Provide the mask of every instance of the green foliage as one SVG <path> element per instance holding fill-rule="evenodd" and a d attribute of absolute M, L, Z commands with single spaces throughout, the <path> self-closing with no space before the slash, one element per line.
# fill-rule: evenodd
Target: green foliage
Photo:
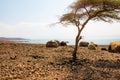
<path fill-rule="evenodd" d="M 60 22 L 63 22 L 74 23 L 74 13 L 66 13 L 68 14 L 64 14 L 60 19 Z"/>
<path fill-rule="evenodd" d="M 96 8 L 94 7 L 98 8 L 96 7 L 101 7 L 101 8 L 106 6 L 106 8 L 113 7 L 115 8 L 116 7 L 117 9 L 120 4 L 120 1 L 118 0 L 76 0 L 76 2 L 74 2 L 71 6 L 71 8 L 80 8 L 78 9 L 83 8 L 86 6 L 89 7 L 87 6 L 92 7 Z"/>
<path fill-rule="evenodd" d="M 60 19 L 61 24 L 63 22 L 68 23 L 72 23 L 73 24 L 78 21 L 80 20 L 78 19 L 83 19 L 84 16 L 82 16 L 86 14 L 76 14 L 72 12 L 68 13 L 67 13 L 63 15 Z"/>

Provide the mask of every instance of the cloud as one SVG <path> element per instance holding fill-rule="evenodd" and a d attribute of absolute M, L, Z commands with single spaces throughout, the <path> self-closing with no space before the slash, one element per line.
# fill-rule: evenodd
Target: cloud
<path fill-rule="evenodd" d="M 58 26 L 50 27 L 49 23 L 41 23 L 25 22 L 20 22 L 22 23 L 13 24 L 15 25 L 7 24 L 0 23 L 0 29 L 1 27 L 0 32 L 1 30 L 0 36 L 3 37 L 14 37 L 29 38 L 33 38 L 31 39 L 35 38 L 39 39 L 48 38 L 54 39 L 59 38 L 70 38 L 74 37 L 74 33 L 75 35 L 73 28 L 72 30 L 70 26 L 70 28 L 66 28 L 61 26 Z M 73 33 L 73 35 L 70 34 Z"/>
<path fill-rule="evenodd" d="M 119 32 L 120 29 L 120 25 L 119 27 L 120 23 L 112 23 L 112 24 L 100 22 L 95 22 L 97 23 L 93 22 L 89 22 L 91 23 L 88 23 L 83 32 L 83 35 L 88 36 L 102 36 L 100 37 L 105 36 L 113 36 L 111 37 L 120 35 L 120 30 Z"/>
<path fill-rule="evenodd" d="M 15 28 L 15 26 L 9 24 L 1 23 L 0 24 L 0 34 L 1 38 L 3 36 L 14 36 Z"/>
<path fill-rule="evenodd" d="M 15 24 L 0 23 L 0 37 L 18 37 L 22 38 L 39 39 L 75 39 L 75 38 L 77 34 L 77 28 L 73 27 L 74 26 L 63 27 L 63 25 L 56 25 L 52 27 L 51 27 L 50 23 L 33 22 L 23 22 Z M 91 36 L 96 36 L 100 37 L 105 36 L 103 37 L 108 36 L 117 36 L 119 35 L 120 37 L 120 30 L 119 32 L 120 28 L 119 25 L 120 25 L 119 23 L 109 24 L 104 23 L 100 22 L 96 22 L 96 23 L 91 22 L 87 24 L 85 28 L 82 32 L 82 36 L 90 37 Z"/>

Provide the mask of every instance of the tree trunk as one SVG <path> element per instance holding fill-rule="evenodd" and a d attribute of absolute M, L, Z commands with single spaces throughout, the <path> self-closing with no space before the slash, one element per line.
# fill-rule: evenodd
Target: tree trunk
<path fill-rule="evenodd" d="M 76 56 L 78 48 L 78 39 L 75 44 L 75 46 L 72 56 L 72 61 L 76 61 L 77 57 Z"/>
<path fill-rule="evenodd" d="M 75 47 L 72 55 L 72 61 L 76 61 L 77 57 L 76 56 L 78 49 L 78 45 L 81 38 L 80 39 L 80 35 L 85 26 L 88 22 L 91 18 L 92 19 L 93 18 L 89 16 L 87 20 L 85 21 L 81 27 L 81 30 L 79 26 L 80 24 L 79 20 L 78 23 L 76 21 L 75 23 L 78 29 L 78 33 L 76 37 L 75 43 Z"/>
<path fill-rule="evenodd" d="M 72 55 L 72 61 L 76 61 L 77 57 L 76 56 L 78 50 L 78 46 L 80 39 L 79 40 L 80 35 L 80 31 L 78 31 L 78 33 L 76 37 L 75 43 L 75 47 Z"/>

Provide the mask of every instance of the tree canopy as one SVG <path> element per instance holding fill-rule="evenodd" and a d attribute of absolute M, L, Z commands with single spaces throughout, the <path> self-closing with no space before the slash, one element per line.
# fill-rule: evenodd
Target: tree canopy
<path fill-rule="evenodd" d="M 73 23 L 77 22 L 81 20 L 85 20 L 89 18 L 92 20 L 99 20 L 97 21 L 101 20 L 105 22 L 111 22 L 115 20 L 120 20 L 120 14 L 119 16 L 120 10 L 120 1 L 118 0 L 75 0 L 77 1 L 73 3 L 70 7 L 71 8 L 70 12 L 69 12 L 65 14 L 60 18 L 60 22 L 69 23 Z"/>

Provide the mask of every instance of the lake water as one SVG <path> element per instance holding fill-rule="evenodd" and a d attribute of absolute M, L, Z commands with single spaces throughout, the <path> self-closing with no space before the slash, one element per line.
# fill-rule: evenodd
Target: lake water
<path fill-rule="evenodd" d="M 102 39 L 98 38 L 100 39 L 96 38 L 87 38 L 89 39 L 85 38 L 80 41 L 94 42 L 95 44 L 102 45 L 107 45 L 111 42 L 116 41 L 120 41 L 120 37 L 115 37 L 117 38 L 104 38 Z M 46 44 L 47 40 L 48 41 L 52 39 L 28 39 L 30 40 L 25 40 L 22 42 L 33 44 Z M 64 41 L 68 41 L 69 42 L 68 45 L 74 45 L 75 44 L 75 40 L 73 39 L 57 39 L 55 40 Z"/>

